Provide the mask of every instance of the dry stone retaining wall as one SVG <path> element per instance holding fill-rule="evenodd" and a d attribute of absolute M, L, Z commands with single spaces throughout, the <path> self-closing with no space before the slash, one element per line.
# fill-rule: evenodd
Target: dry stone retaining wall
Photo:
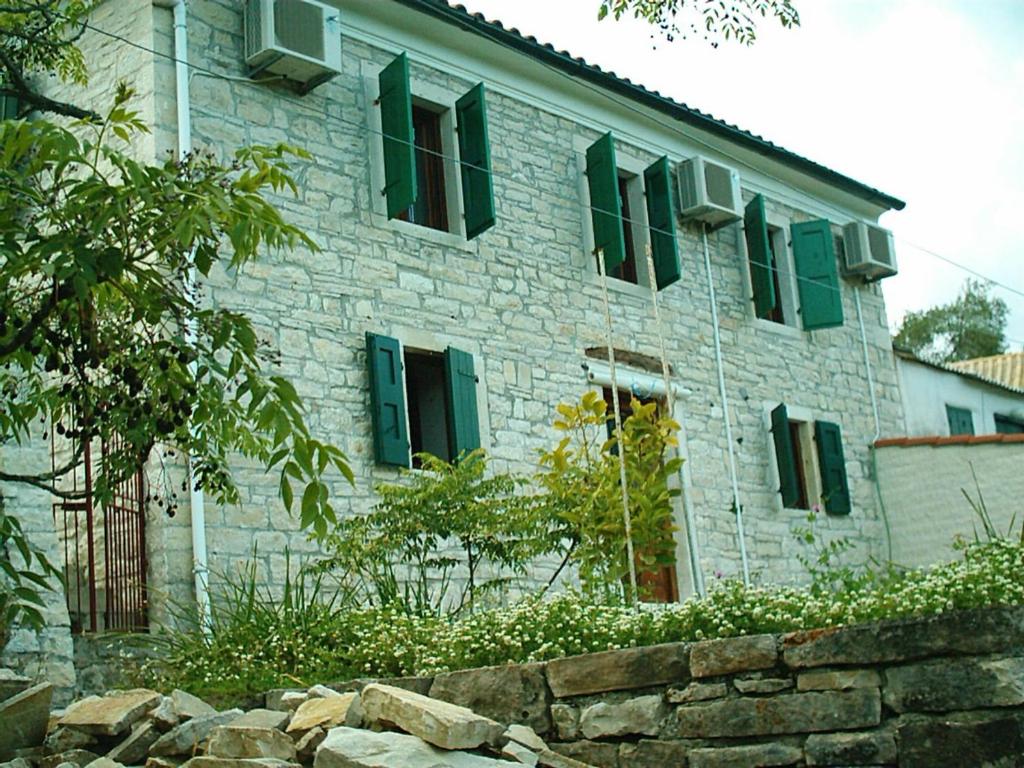
<path fill-rule="evenodd" d="M 496 721 L 529 724 L 557 752 L 601 768 L 718 768 L 756 766 L 1019 766 L 1024 765 L 1024 607 L 951 614 L 838 629 L 672 644 L 584 655 L 544 663 L 462 671 L 402 682 L 405 686 L 471 709 Z"/>

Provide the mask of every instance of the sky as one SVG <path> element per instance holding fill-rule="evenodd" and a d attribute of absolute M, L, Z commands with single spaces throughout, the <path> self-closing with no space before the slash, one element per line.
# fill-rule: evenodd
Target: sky
<path fill-rule="evenodd" d="M 801 16 L 801 27 L 786 30 L 770 19 L 759 23 L 757 41 L 749 48 L 727 41 L 714 48 L 700 37 L 668 42 L 649 25 L 630 19 L 596 21 L 600 0 L 460 0 L 466 7 L 676 99 L 906 201 L 905 211 L 885 213 L 880 223 L 894 231 L 899 274 L 883 281 L 890 324 L 894 330 L 905 313 L 952 301 L 970 275 L 935 256 L 955 261 L 1021 293 L 993 286 L 993 294 L 1005 300 L 1010 311 L 1007 335 L 1011 351 L 1024 348 L 1024 133 L 1024 0 L 793 0 Z"/>

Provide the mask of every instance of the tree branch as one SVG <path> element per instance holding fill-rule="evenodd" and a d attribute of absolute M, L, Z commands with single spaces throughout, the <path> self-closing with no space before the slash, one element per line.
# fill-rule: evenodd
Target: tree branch
<path fill-rule="evenodd" d="M 40 111 L 48 112 L 74 118 L 99 122 L 102 118 L 99 114 L 91 110 L 86 110 L 69 103 L 54 100 L 36 93 L 27 83 L 20 69 L 7 53 L 0 47 L 0 62 L 6 71 L 8 78 L 8 87 L 13 89 L 19 97 Z"/>

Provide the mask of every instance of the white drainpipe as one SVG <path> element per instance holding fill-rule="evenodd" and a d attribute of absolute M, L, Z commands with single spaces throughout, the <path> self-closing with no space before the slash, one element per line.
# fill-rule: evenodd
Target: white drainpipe
<path fill-rule="evenodd" d="M 173 9 L 176 91 L 177 133 L 177 152 L 179 161 L 183 160 L 192 150 L 191 115 L 190 107 L 186 0 L 154 0 L 157 6 Z M 194 469 L 194 461 L 190 458 L 188 470 L 188 480 L 190 491 L 190 515 L 192 542 L 194 583 L 199 620 L 202 627 L 208 630 L 210 625 L 210 604 L 204 492 L 197 485 Z M 188 293 L 192 293 L 197 281 L 196 269 L 193 264 L 188 270 L 185 289 Z M 195 321 L 189 321 L 186 330 L 186 339 L 191 343 L 196 340 L 197 330 Z M 194 378 L 197 370 L 197 362 L 192 362 L 189 366 Z"/>

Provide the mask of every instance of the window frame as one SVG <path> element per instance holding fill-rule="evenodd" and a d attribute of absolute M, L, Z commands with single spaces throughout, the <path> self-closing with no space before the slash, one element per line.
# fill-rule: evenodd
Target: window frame
<path fill-rule="evenodd" d="M 1024 434 L 1024 416 L 1017 416 L 1001 413 L 994 413 L 993 418 L 995 434 Z M 1013 427 L 1009 430 L 1001 430 L 1000 427 L 1005 424 Z"/>
<path fill-rule="evenodd" d="M 949 403 L 945 403 L 946 423 L 948 432 L 950 437 L 965 436 L 973 436 L 977 435 L 977 428 L 974 421 L 974 411 L 969 407 L 957 406 Z M 971 428 L 969 432 L 953 432 L 953 422 L 954 416 L 961 417 L 966 416 L 970 423 Z"/>
<path fill-rule="evenodd" d="M 768 450 L 768 487 L 773 497 L 773 505 L 776 511 L 805 514 L 817 505 L 824 511 L 824 506 L 821 501 L 824 491 L 814 432 L 815 420 L 835 420 L 832 414 L 816 414 L 807 408 L 786 403 L 787 420 L 793 433 L 794 424 L 799 440 L 799 444 L 795 452 L 799 461 L 796 468 L 800 474 L 799 480 L 806 496 L 807 508 L 784 506 L 779 490 L 781 483 L 778 467 L 778 459 L 772 434 L 771 412 L 778 406 L 780 402 L 764 402 L 763 407 L 763 421 Z"/>
<path fill-rule="evenodd" d="M 458 139 L 456 131 L 456 103 L 463 94 L 454 89 L 441 87 L 424 80 L 411 71 L 409 81 L 414 108 L 419 107 L 438 113 L 441 118 L 441 137 L 445 182 L 445 195 L 448 223 L 447 231 L 388 217 L 385 196 L 381 193 L 386 185 L 380 109 L 375 107 L 380 95 L 378 77 L 383 66 L 372 62 L 363 62 L 361 74 L 363 79 L 370 153 L 370 203 L 374 224 L 438 244 L 471 252 L 476 252 L 475 241 L 467 239 Z"/>
<path fill-rule="evenodd" d="M 793 221 L 791 217 L 779 214 L 769 207 L 774 200 L 762 192 L 765 202 L 765 219 L 768 226 L 769 245 L 774 261 L 774 275 L 776 290 L 777 311 L 781 311 L 783 322 L 756 316 L 754 297 L 754 286 L 750 268 L 751 260 L 742 221 L 737 228 L 737 248 L 744 264 L 743 275 L 744 295 L 748 316 L 757 327 L 797 338 L 803 338 L 806 332 L 802 328 L 799 294 L 795 265 L 791 244 L 789 228 Z M 749 189 L 745 189 L 754 196 L 759 193 Z"/>

